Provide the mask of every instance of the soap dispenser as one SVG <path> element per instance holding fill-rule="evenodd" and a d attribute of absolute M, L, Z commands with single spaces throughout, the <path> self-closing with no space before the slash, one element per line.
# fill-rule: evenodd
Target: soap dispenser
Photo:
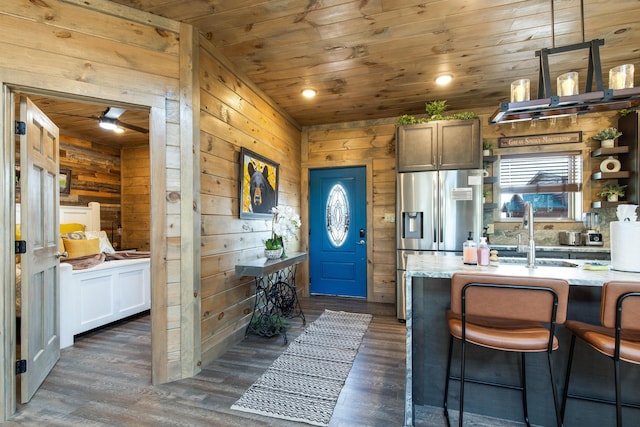
<path fill-rule="evenodd" d="M 477 261 L 478 265 L 483 266 L 488 266 L 490 263 L 490 251 L 488 246 L 486 237 L 482 237 L 477 250 Z"/>
<path fill-rule="evenodd" d="M 473 235 L 470 231 L 468 238 L 463 244 L 463 263 L 470 265 L 477 265 L 477 258 L 478 254 L 476 244 L 473 239 Z"/>

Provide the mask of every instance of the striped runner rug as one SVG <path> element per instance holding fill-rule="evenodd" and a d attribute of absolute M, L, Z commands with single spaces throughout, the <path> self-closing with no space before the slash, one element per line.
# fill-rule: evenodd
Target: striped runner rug
<path fill-rule="evenodd" d="M 364 335 L 372 318 L 370 314 L 351 313 L 325 310 L 319 318 L 307 327 L 304 331 L 274 362 L 262 376 L 232 405 L 231 409 L 320 426 L 327 426 L 331 418 L 337 399 L 348 375 Z"/>

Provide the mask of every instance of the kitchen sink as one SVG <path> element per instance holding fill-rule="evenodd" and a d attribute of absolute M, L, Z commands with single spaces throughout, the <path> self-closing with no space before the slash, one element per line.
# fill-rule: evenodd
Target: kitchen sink
<path fill-rule="evenodd" d="M 541 266 L 569 267 L 578 267 L 579 264 L 566 260 L 558 259 L 551 259 L 537 258 L 535 264 Z M 525 265 L 527 262 L 527 258 L 523 257 L 500 257 L 499 260 L 500 263 L 511 264 L 521 264 Z"/>

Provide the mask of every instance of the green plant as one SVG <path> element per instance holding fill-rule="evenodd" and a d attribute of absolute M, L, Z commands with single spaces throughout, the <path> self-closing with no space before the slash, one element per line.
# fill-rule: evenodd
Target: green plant
<path fill-rule="evenodd" d="M 397 125 L 408 125 L 428 122 L 435 120 L 451 120 L 455 119 L 460 120 L 464 120 L 475 119 L 479 117 L 476 113 L 468 112 L 455 113 L 450 115 L 445 115 L 447 106 L 446 105 L 447 100 L 438 100 L 425 103 L 425 110 L 427 114 L 427 118 L 417 118 L 406 114 L 399 117 L 396 122 Z"/>
<path fill-rule="evenodd" d="M 602 141 L 603 140 L 609 140 L 614 139 L 622 135 L 622 133 L 618 131 L 615 127 L 611 127 L 600 131 L 593 136 L 593 139 Z"/>
<path fill-rule="evenodd" d="M 472 112 L 462 112 L 460 113 L 456 113 L 444 117 L 445 120 L 455 119 L 458 120 L 464 120 L 475 119 L 479 117 L 476 113 Z"/>
<path fill-rule="evenodd" d="M 417 118 L 413 116 L 410 116 L 405 114 L 399 117 L 396 123 L 399 125 L 412 124 L 423 123 L 427 121 L 426 119 L 422 118 Z"/>
<path fill-rule="evenodd" d="M 425 110 L 427 114 L 431 120 L 440 120 L 444 119 L 444 114 L 446 111 L 447 106 L 446 105 L 447 100 L 435 100 L 437 101 L 427 102 L 425 106 Z"/>
<path fill-rule="evenodd" d="M 624 190 L 628 185 L 612 184 L 606 184 L 601 191 L 596 194 L 600 197 L 607 198 L 611 196 L 617 196 L 622 197 L 626 194 Z"/>
<path fill-rule="evenodd" d="M 251 329 L 261 334 L 269 336 L 289 327 L 289 325 L 285 317 L 277 314 L 272 314 L 267 312 L 263 312 L 251 319 L 250 326 Z"/>
<path fill-rule="evenodd" d="M 492 150 L 493 148 L 493 144 L 489 141 L 485 139 L 483 139 L 483 150 Z"/>
<path fill-rule="evenodd" d="M 299 215 L 294 212 L 293 208 L 286 206 L 276 206 L 271 209 L 272 215 L 272 220 L 271 229 L 272 227 L 271 237 L 265 240 L 265 248 L 269 250 L 284 248 L 284 241 L 288 241 L 292 237 L 297 239 L 296 230 L 300 228 L 301 224 Z"/>

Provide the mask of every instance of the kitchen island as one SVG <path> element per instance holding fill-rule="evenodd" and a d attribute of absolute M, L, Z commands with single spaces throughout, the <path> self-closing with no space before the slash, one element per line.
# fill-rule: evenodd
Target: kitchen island
<path fill-rule="evenodd" d="M 525 277 L 550 277 L 566 279 L 571 285 L 567 318 L 586 321 L 597 324 L 599 320 L 600 295 L 602 283 L 613 280 L 640 281 L 640 273 L 631 273 L 609 270 L 594 271 L 576 267 L 560 267 L 544 265 L 530 269 L 521 264 L 500 262 L 498 266 L 481 267 L 464 265 L 460 256 L 410 255 L 407 261 L 406 287 L 407 293 L 407 311 L 406 326 L 407 336 L 405 408 L 405 426 L 414 426 L 414 405 L 442 407 L 449 335 L 444 314 L 450 303 L 450 278 L 455 272 L 462 271 Z M 613 396 L 612 361 L 577 342 L 571 381 L 571 394 L 586 394 L 609 398 Z M 466 383 L 465 411 L 522 422 L 521 396 L 519 391 Z M 546 364 L 546 356 L 532 354 L 527 359 L 528 398 L 531 423 L 539 425 L 554 425 L 553 406 Z M 512 354 L 491 352 L 476 346 L 468 346 L 468 370 L 471 377 L 518 385 L 518 358 Z M 565 419 L 565 426 L 600 426 L 615 423 L 614 406 L 569 399 Z M 564 376 L 568 355 L 570 334 L 560 326 L 558 334 L 560 349 L 554 353 L 554 372 L 560 391 L 564 386 Z M 640 382 L 640 368 L 622 363 L 623 400 L 638 399 L 637 386 Z M 449 407 L 455 410 L 458 404 L 458 384 L 453 380 L 450 387 Z M 454 351 L 453 373 L 457 372 L 459 360 Z M 627 417 L 640 415 L 636 409 L 622 410 L 633 411 Z M 571 260 L 580 266 L 586 261 Z"/>

